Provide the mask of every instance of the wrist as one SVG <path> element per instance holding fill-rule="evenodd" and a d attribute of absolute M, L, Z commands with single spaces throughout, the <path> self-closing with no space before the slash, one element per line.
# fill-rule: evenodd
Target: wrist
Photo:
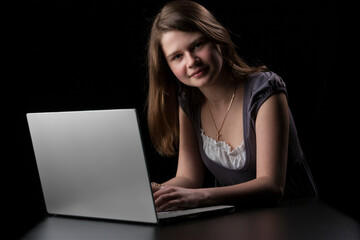
<path fill-rule="evenodd" d="M 212 192 L 210 188 L 201 188 L 203 189 L 198 189 L 200 190 L 201 196 L 199 204 L 203 206 L 210 205 L 214 205 L 215 203 L 212 198 L 211 192 Z"/>

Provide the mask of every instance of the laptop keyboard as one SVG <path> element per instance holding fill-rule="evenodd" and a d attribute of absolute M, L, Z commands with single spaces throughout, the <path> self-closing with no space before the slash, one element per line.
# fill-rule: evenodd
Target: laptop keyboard
<path fill-rule="evenodd" d="M 184 210 L 176 210 L 172 211 L 165 211 L 156 213 L 159 215 L 157 216 L 164 216 L 173 215 L 182 214 L 180 213 L 184 212 Z"/>
<path fill-rule="evenodd" d="M 211 206 L 209 207 L 204 207 L 191 209 L 179 210 L 171 211 L 159 212 L 157 213 L 159 219 L 164 218 L 169 218 L 182 216 L 187 215 L 194 215 L 205 212 L 211 212 L 221 210 L 229 211 L 233 211 L 235 207 L 231 206 Z"/>

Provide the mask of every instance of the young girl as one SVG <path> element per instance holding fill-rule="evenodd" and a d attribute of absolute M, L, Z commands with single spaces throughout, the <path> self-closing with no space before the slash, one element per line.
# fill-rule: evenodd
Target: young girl
<path fill-rule="evenodd" d="M 155 19 L 151 31 L 148 48 L 149 87 L 148 100 L 148 122 L 151 138 L 155 147 L 160 154 L 167 156 L 178 154 L 178 166 L 176 176 L 163 184 L 152 183 L 157 211 L 163 211 L 219 204 L 274 203 L 284 197 L 317 196 L 317 192 L 300 146 L 295 126 L 287 101 L 287 91 L 284 83 L 280 77 L 263 66 L 257 67 L 248 66 L 236 53 L 228 32 L 207 9 L 197 3 L 189 1 L 174 1 L 165 5 Z M 220 185 L 212 188 L 202 188 L 205 167 L 209 169 Z"/>

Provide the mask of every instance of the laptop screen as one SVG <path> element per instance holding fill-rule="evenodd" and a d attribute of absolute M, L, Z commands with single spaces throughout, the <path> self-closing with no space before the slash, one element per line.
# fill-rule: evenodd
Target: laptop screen
<path fill-rule="evenodd" d="M 137 116 L 135 109 L 123 109 L 120 110 L 84 111 L 64 112 L 28 113 L 27 117 L 36 159 L 47 210 L 51 214 L 133 221 L 146 222 L 157 222 L 148 173 L 141 140 Z"/>

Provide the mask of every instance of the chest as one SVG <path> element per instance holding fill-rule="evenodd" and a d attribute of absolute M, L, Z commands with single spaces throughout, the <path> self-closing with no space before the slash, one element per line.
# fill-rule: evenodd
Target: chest
<path fill-rule="evenodd" d="M 244 140 L 243 133 L 243 103 L 242 99 L 236 99 L 233 103 L 229 111 L 225 108 L 215 109 L 210 109 L 207 103 L 204 103 L 201 108 L 201 127 L 203 130 L 205 135 L 217 141 L 223 141 L 229 145 L 232 149 L 236 148 L 242 144 Z"/>

